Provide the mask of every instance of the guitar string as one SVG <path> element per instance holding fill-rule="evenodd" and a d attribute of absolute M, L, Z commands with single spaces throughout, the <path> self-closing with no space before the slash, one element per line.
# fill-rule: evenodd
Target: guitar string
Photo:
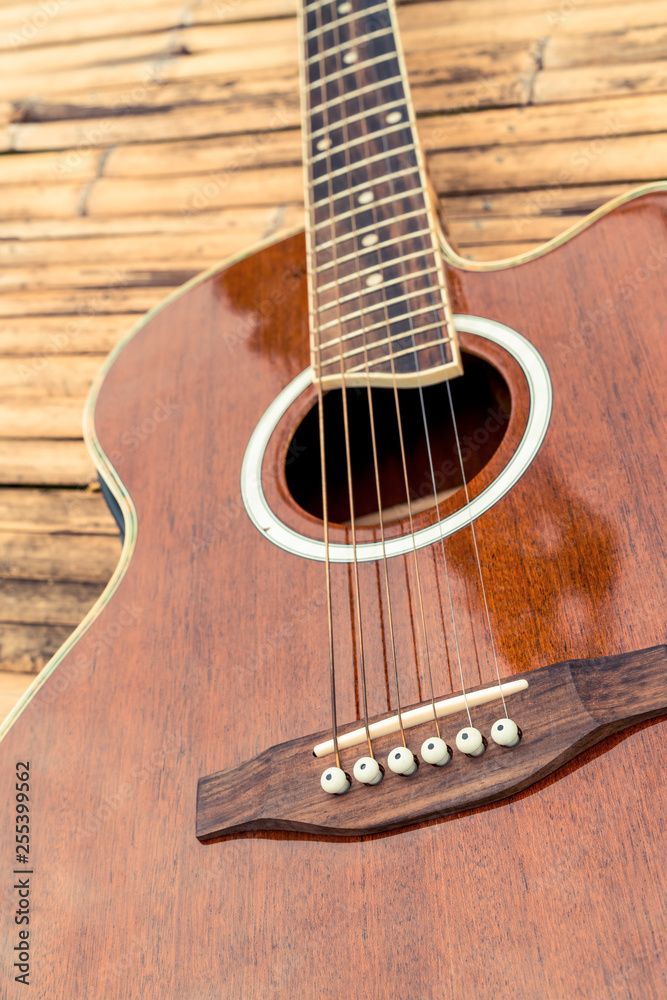
<path fill-rule="evenodd" d="M 448 564 L 448 558 L 446 553 L 445 542 L 441 526 L 442 520 L 435 477 L 429 434 L 426 417 L 425 406 L 421 382 L 419 382 L 419 394 L 426 440 L 429 465 L 433 493 L 436 504 L 436 514 L 440 537 L 440 545 L 445 573 L 446 585 L 450 610 L 457 662 L 462 693 L 469 723 L 472 728 L 472 721 L 463 673 L 462 662 L 460 650 Z"/>
<path fill-rule="evenodd" d="M 367 368 L 367 393 L 371 430 L 376 488 L 380 526 L 380 530 L 386 595 L 394 678 L 396 690 L 397 704 L 397 713 L 403 747 L 407 746 L 403 723 L 394 631 L 389 580 L 388 563 L 385 540 L 384 522 L 377 455 L 374 414 L 370 376 Z"/>
<path fill-rule="evenodd" d="M 407 468 L 402 422 L 393 352 L 390 343 L 389 348 L 389 357 L 392 374 L 392 383 L 396 413 L 402 465 L 412 544 L 419 606 L 423 637 L 425 658 L 429 683 L 430 697 L 437 736 L 440 738 L 440 728 L 435 706 L 435 699 L 428 631 L 426 625 L 421 577 L 418 556 L 414 534 L 414 525 L 412 505 Z M 390 320 L 388 303 L 382 287 L 381 293 L 383 297 L 383 307 L 388 328 L 390 328 Z M 403 101 L 407 108 L 408 100 L 404 81 L 403 84 Z M 374 203 L 371 203 L 373 216 L 377 229 L 378 221 Z M 360 105 L 365 106 L 364 98 L 360 97 Z M 364 146 L 368 146 L 368 136 L 365 136 Z M 370 383 L 370 373 L 367 365 L 367 378 Z M 386 154 L 386 137 L 382 136 Z M 396 34 L 394 29 L 394 39 Z"/>
<path fill-rule="evenodd" d="M 432 707 L 437 730 L 439 736 L 439 728 L 435 710 L 433 686 L 428 639 L 425 622 L 421 584 L 414 540 L 414 529 L 406 461 L 401 418 L 393 353 L 390 348 L 393 388 L 398 422 L 402 461 L 405 481 L 411 534 L 413 538 L 413 547 L 422 621 L 422 626 L 424 633 L 427 662 L 431 692 Z M 365 672 L 363 662 L 363 639 L 361 635 L 361 615 L 358 576 L 358 566 L 356 556 L 356 535 L 354 527 L 353 502 L 351 475 L 351 466 L 349 452 L 349 428 L 346 403 L 343 404 L 346 441 L 346 458 L 348 470 L 348 485 L 350 492 L 350 497 L 353 543 L 353 554 L 355 562 L 355 578 L 358 620 L 359 624 L 361 645 L 362 683 L 364 690 L 364 702 L 365 700 Z M 375 440 L 374 421 L 372 410 L 372 400 L 370 386 L 370 377 L 368 363 L 367 347 L 364 340 L 364 354 L 367 379 L 367 390 L 369 398 L 369 413 L 371 420 L 371 430 L 373 442 L 373 449 L 374 467 L 378 497 L 378 507 L 380 512 L 382 541 L 388 599 L 388 605 L 390 609 L 390 601 L 386 560 L 386 554 L 384 546 L 384 527 L 382 519 L 382 512 L 376 444 Z M 414 353 L 419 389 L 419 393 L 429 461 L 429 466 L 434 497 L 436 501 L 438 524 L 441 520 L 440 503 L 437 497 L 437 492 L 429 434 L 422 385 L 419 376 L 419 368 L 415 338 L 412 332 Z M 441 534 L 440 538 L 447 583 L 448 594 L 460 676 L 464 698 L 469 720 L 472 725 L 464 684 L 460 654 L 450 582 L 443 536 Z M 473 539 L 482 592 L 485 605 L 487 620 L 496 666 L 496 673 L 500 682 L 495 646 L 484 585 L 474 527 L 471 519 L 470 524 L 473 535 Z M 450 388 L 448 382 L 447 387 L 450 404 L 450 408 L 455 434 L 466 498 L 466 504 L 469 505 L 469 495 L 461 453 Z M 345 399 L 345 377 L 342 340 L 342 326 L 339 325 L 341 357 L 341 378 L 343 396 Z M 398 694 L 398 679 L 396 663 L 393 630 L 393 624 L 391 624 L 391 611 L 389 611 L 395 673 L 395 678 Z M 330 177 L 327 177 L 330 204 L 332 202 Z M 388 307 L 385 297 L 384 304 L 387 321 L 389 323 Z M 385 152 L 389 153 L 386 143 L 386 138 L 383 134 L 382 138 L 385 148 Z M 334 255 L 334 267 L 337 274 L 338 268 L 338 263 Z M 365 701 L 365 712 L 366 726 L 368 726 L 367 711 L 367 706 Z M 339 39 L 340 38 L 338 27 L 334 21 L 334 26 Z M 346 134 L 346 123 L 343 115 L 343 130 Z M 441 355 L 445 364 L 444 350 L 441 345 Z M 347 145 L 344 145 L 345 157 L 347 162 Z M 405 740 L 401 719 L 401 729 L 405 746 Z M 337 304 L 337 308 L 340 323 L 340 306 Z M 367 731 L 368 738 L 372 756 L 372 750 L 370 742 L 370 735 Z M 331 218 L 330 223 L 332 229 L 335 225 Z M 331 158 L 327 154 L 327 162 L 331 163 Z M 335 230 L 332 234 L 332 244 L 335 237 Z M 319 61 L 321 68 L 322 58 L 321 53 Z M 505 706 L 501 687 L 501 697 L 503 697 L 503 706 Z M 375 218 L 375 209 L 373 205 L 373 214 Z M 407 106 L 408 100 L 406 95 L 405 100 Z M 328 132 L 328 116 L 326 129 Z M 399 721 L 400 719 L 400 706 L 399 708 Z M 321 352 L 317 355 L 321 358 Z M 320 9 L 318 4 L 318 15 Z M 413 326 L 411 320 L 409 325 Z"/>
<path fill-rule="evenodd" d="M 323 405 L 323 396 L 321 384 L 318 377 L 317 382 L 319 435 L 321 458 L 321 471 L 323 506 L 326 583 L 330 673 L 332 728 L 332 733 L 336 762 L 336 766 L 340 768 L 340 755 L 338 743 L 337 726 L 334 645 L 331 585 L 331 573 L 329 543 L 328 514 L 328 497 L 326 477 L 325 432 Z"/>
<path fill-rule="evenodd" d="M 353 557 L 353 572 L 358 639 L 360 673 L 364 724 L 370 757 L 374 760 L 374 755 L 369 725 L 364 647 L 356 535 L 354 496 L 350 444 L 348 412 L 342 341 L 341 339 L 341 395 L 343 412 L 344 436 L 350 515 L 350 526 Z M 327 87 L 325 70 L 326 50 L 320 50 L 318 45 L 318 58 L 315 64 L 320 71 L 320 78 L 317 83 L 322 91 L 322 95 L 326 105 Z M 327 189 L 329 202 L 332 206 L 334 201 L 331 177 L 331 170 L 327 169 Z M 326 136 L 330 131 L 328 108 L 324 107 L 323 122 Z M 334 275 L 338 278 L 337 250 L 334 242 L 332 247 L 334 260 Z M 336 308 L 340 334 L 342 323 L 341 308 L 337 295 Z M 318 27 L 322 24 L 322 3 L 317 2 L 317 10 Z M 331 166 L 331 154 L 327 149 L 327 155 L 324 162 L 327 168 Z M 335 237 L 335 224 L 331 215 L 331 237 Z M 314 170 L 312 170 L 313 185 L 315 183 Z M 339 30 L 332 21 L 332 27 Z"/>
<path fill-rule="evenodd" d="M 440 543 L 446 582 L 461 689 L 470 726 L 472 726 L 472 720 L 463 673 L 462 662 L 447 558 L 442 530 L 440 530 Z M 440 503 L 438 499 L 430 439 L 414 333 L 412 333 L 415 366 L 433 493 L 436 505 L 437 521 L 439 528 L 441 523 Z M 397 56 L 404 80 L 403 89 L 405 106 L 408 113 L 408 125 L 412 126 L 416 141 L 416 130 L 410 111 L 410 97 L 401 57 L 400 40 L 390 4 L 388 4 L 389 15 L 392 21 Z M 390 342 L 389 350 L 396 409 L 400 429 L 401 425 L 400 411 L 395 372 L 393 352 Z M 410 526 L 416 561 L 416 552 L 411 504 L 408 485 L 406 480 L 406 490 L 408 505 Z M 433 710 L 438 738 L 440 736 L 439 726 L 435 711 L 432 680 L 431 681 Z M 402 261 L 399 268 L 401 276 L 409 278 L 409 274 L 405 275 L 405 265 Z M 401 430 L 400 436 L 404 470 L 405 463 L 403 439 Z M 384 134 L 382 138 L 385 154 L 390 154 Z M 437 310 L 436 294 L 431 289 L 429 294 L 433 299 Z M 409 316 L 409 326 L 414 327 L 413 318 Z M 443 633 L 446 637 L 446 630 L 443 618 L 442 623 Z M 444 361 L 444 348 L 441 344 L 440 351 Z M 421 166 L 417 160 L 417 169 Z"/>
<path fill-rule="evenodd" d="M 495 643 L 486 591 L 473 518 L 469 515 L 469 523 L 471 531 L 485 613 L 497 678 L 500 691 L 505 718 L 509 719 L 502 687 Z M 450 386 L 448 381 L 447 385 L 449 405 L 455 436 L 457 450 L 465 494 L 466 506 L 469 511 L 470 503 L 468 486 L 464 468 L 457 425 Z"/>
<path fill-rule="evenodd" d="M 505 716 L 508 717 L 500 676 L 495 643 L 491 623 L 489 609 L 473 519 L 470 513 L 470 502 L 468 486 L 463 462 L 449 379 L 445 381 L 465 496 L 465 505 L 468 513 L 477 567 L 496 673 Z M 469 721 L 472 727 L 472 721 L 465 689 L 455 621 L 443 535 L 440 529 L 440 537 L 450 602 L 462 690 Z M 419 393 L 426 438 L 433 492 L 436 502 L 438 525 L 441 525 L 440 504 L 438 500 L 426 414 L 421 381 L 418 374 Z M 389 0 L 390 15 L 394 29 L 395 40 L 401 74 L 407 80 L 401 42 L 395 15 L 395 8 Z M 443 365 L 446 364 L 444 345 L 440 342 L 439 349 Z M 419 374 L 417 352 L 415 348 L 415 365 Z M 410 109 L 411 124 L 416 128 L 412 113 Z M 412 316 L 409 321 L 411 327 L 415 327 Z M 438 252 L 437 241 L 433 251 Z M 382 137 L 384 142 L 386 147 L 386 137 Z"/>
<path fill-rule="evenodd" d="M 467 714 L 471 727 L 472 722 L 463 673 L 462 663 L 447 557 L 441 530 L 440 541 L 443 560 L 454 641 L 462 693 Z M 437 521 L 439 527 L 441 521 L 439 504 L 435 479 L 430 438 L 425 410 L 417 352 L 414 351 L 415 364 L 422 414 L 433 493 L 436 505 Z M 390 359 L 396 411 L 399 428 L 399 436 L 403 466 L 405 471 L 405 455 L 400 406 L 393 353 L 390 348 Z M 408 482 L 406 473 L 405 484 L 410 526 L 415 562 L 417 567 L 417 553 L 415 540 L 412 507 Z M 436 714 L 430 663 L 430 658 L 427 653 L 432 702 L 437 734 L 440 738 L 440 729 Z M 419 599 L 422 603 L 421 589 L 418 576 Z M 443 634 L 447 634 L 443 619 L 442 624 Z"/>
<path fill-rule="evenodd" d="M 433 714 L 437 733 L 440 738 L 439 724 L 436 713 L 430 653 L 425 618 L 420 574 L 414 534 L 414 523 L 405 456 L 405 450 L 393 352 L 389 344 L 389 358 L 392 370 L 392 378 L 397 419 L 411 535 L 413 542 L 413 548 L 417 585 L 425 647 L 426 658 Z M 449 600 L 460 676 L 464 701 L 470 724 L 472 724 L 463 675 L 453 602 L 446 555 L 444 548 L 444 541 L 441 534 L 441 545 L 446 575 Z M 440 522 L 440 511 L 437 495 L 430 442 L 425 410 L 414 334 L 412 336 L 422 412 L 434 494 Z M 388 326 L 390 322 L 387 302 L 385 297 L 384 309 Z M 386 142 L 386 136 L 382 135 L 386 155 L 389 153 Z M 364 341 L 364 353 L 367 360 L 367 349 Z M 407 108 L 408 99 L 404 92 L 404 100 Z M 368 366 L 366 366 L 368 382 L 370 382 Z M 373 214 L 377 220 L 374 207 Z M 446 632 L 443 621 L 443 632 Z M 405 269 L 401 266 L 401 274 Z M 361 99 L 362 107 L 365 102 Z"/>
<path fill-rule="evenodd" d="M 320 465 L 322 496 L 325 556 L 329 660 L 330 692 L 332 738 L 337 768 L 341 767 L 337 720 L 335 669 L 335 656 L 332 601 L 328 506 L 328 493 L 326 469 L 325 431 L 322 387 L 319 375 L 321 370 L 321 350 L 318 337 L 317 370 L 315 380 L 318 404 L 318 425 L 320 449 Z M 311 116 L 310 99 L 310 86 L 307 77 L 306 58 L 308 50 L 305 29 L 302 33 L 302 83 L 306 114 L 309 121 Z M 310 216 L 310 157 L 306 145 L 307 131 L 304 127 L 304 173 L 308 175 L 305 187 L 306 211 Z M 312 249 L 310 241 L 310 226 L 306 226 L 307 254 L 312 258 Z M 303 18 L 299 19 L 301 25 L 307 17 L 306 6 L 304 1 Z"/>
<path fill-rule="evenodd" d="M 367 350 L 366 343 L 362 335 L 366 374 L 366 385 L 369 414 L 375 484 L 378 507 L 380 536 L 381 540 L 384 582 L 387 601 L 387 610 L 394 681 L 396 690 L 397 714 L 403 747 L 407 746 L 403 722 L 397 661 L 388 561 L 386 550 L 384 523 L 374 412 L 370 374 L 367 364 Z M 345 104 L 340 122 L 343 139 L 340 150 L 343 154 L 347 168 L 353 166 L 348 160 L 349 144 L 348 122 L 344 112 Z M 344 367 L 343 350 L 343 332 L 341 323 L 339 327 L 340 367 Z M 336 224 L 332 217 L 331 225 L 332 235 L 332 248 L 337 242 Z M 341 46 L 339 24 L 336 24 L 336 34 L 339 49 Z M 363 304 L 362 291 L 359 287 L 358 297 L 360 308 Z M 365 133 L 360 141 L 360 145 L 367 146 L 367 137 Z M 350 43 L 360 40 L 350 31 Z M 349 236 L 356 243 L 357 234 L 353 231 Z M 348 204 L 353 205 L 352 196 L 348 194 Z M 359 253 L 355 252 L 351 258 L 357 257 Z"/>

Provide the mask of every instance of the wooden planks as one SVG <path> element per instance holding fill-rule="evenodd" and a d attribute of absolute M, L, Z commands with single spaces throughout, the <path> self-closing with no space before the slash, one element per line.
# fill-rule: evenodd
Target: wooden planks
<path fill-rule="evenodd" d="M 12 668 L 20 661 L 21 653 L 19 651 L 19 659 L 12 655 L 5 661 L 9 670 L 0 670 L 0 718 L 5 718 L 34 679 L 33 671 L 19 672 Z M 42 659 L 41 655 L 35 669 L 41 668 Z"/>
<path fill-rule="evenodd" d="M 37 671 L 91 605 L 113 570 L 119 550 L 114 524 L 94 486 L 96 472 L 81 439 L 81 413 L 89 386 L 105 355 L 143 314 L 188 277 L 300 222 L 303 211 L 294 0 L 246 0 L 241 4 L 207 0 L 188 6 L 156 0 L 93 2 L 29 4 L 13 2 L 0 4 L 0 286 L 0 711 L 19 692 L 18 676 Z M 402 4 L 399 15 L 422 143 L 455 241 L 464 255 L 481 259 L 506 256 L 537 246 L 627 187 L 667 176 L 667 10 L 661 0 L 624 4 L 607 0 L 515 0 L 438 0 Z"/>

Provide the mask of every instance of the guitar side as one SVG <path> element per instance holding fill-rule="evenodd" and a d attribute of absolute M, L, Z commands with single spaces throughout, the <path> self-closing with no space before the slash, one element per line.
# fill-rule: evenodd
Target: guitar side
<path fill-rule="evenodd" d="M 7 728 L 1 747 L 5 815 L 12 815 L 14 763 L 30 758 L 33 790 L 31 840 L 35 851 L 31 916 L 33 996 L 43 998 L 337 997 L 365 985 L 365 997 L 481 997 L 510 986 L 519 997 L 661 997 L 664 993 L 664 863 L 659 824 L 665 807 L 658 723 L 643 724 L 596 747 L 532 789 L 489 807 L 395 833 L 342 842 L 276 833 L 202 845 L 194 837 L 196 779 L 326 725 L 328 706 L 322 652 L 327 642 L 322 564 L 296 558 L 265 541 L 245 515 L 238 482 L 245 445 L 267 405 L 308 363 L 302 238 L 298 235 L 204 277 L 150 316 L 109 366 L 94 409 L 95 450 L 126 511 L 125 555 L 112 584 L 82 633 L 49 666 Z M 478 273 L 448 264 L 456 312 L 493 318 L 517 328 L 541 349 L 554 383 L 554 415 L 543 448 L 512 492 L 478 521 L 480 548 L 489 567 L 491 607 L 505 673 L 574 657 L 611 655 L 663 642 L 667 534 L 662 506 L 667 464 L 662 448 L 667 362 L 662 326 L 667 304 L 666 195 L 656 192 L 619 207 L 546 255 L 514 267 Z M 349 579 L 341 567 L 333 592 L 340 634 L 350 636 Z M 352 665 L 341 672 L 341 715 L 352 720 L 357 712 Z M 465 552 L 452 539 L 454 573 L 461 595 L 468 593 Z M 382 613 L 374 566 L 363 567 L 363 596 Z M 277 475 L 266 488 L 312 531 Z M 12 872 L 13 843 L 3 838 L 3 871 Z M 5 942 L 4 968 L 12 967 L 13 926 Z M 351 650 L 341 644 L 339 661 L 352 663 Z M 391 571 L 410 578 L 403 559 Z"/>

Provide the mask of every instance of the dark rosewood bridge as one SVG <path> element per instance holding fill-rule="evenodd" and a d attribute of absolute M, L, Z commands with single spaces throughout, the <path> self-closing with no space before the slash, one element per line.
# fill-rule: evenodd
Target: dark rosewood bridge
<path fill-rule="evenodd" d="M 375 833 L 451 814 L 500 800 L 533 784 L 596 743 L 633 724 L 659 715 L 667 710 L 667 646 L 598 659 L 566 661 L 513 677 L 527 680 L 527 688 L 511 696 L 512 711 L 522 723 L 523 738 L 518 746 L 509 750 L 489 742 L 488 750 L 477 760 L 455 752 L 450 763 L 441 769 L 422 762 L 415 774 L 405 778 L 387 770 L 383 782 L 372 787 L 353 782 L 347 794 L 330 796 L 320 789 L 321 760 L 313 757 L 313 747 L 331 733 L 315 734 L 270 748 L 251 761 L 199 779 L 197 807 L 197 837 L 202 841 L 247 831 L 278 830 L 345 836 Z M 496 702 L 475 707 L 476 724 L 487 734 L 499 713 Z M 389 752 L 397 739 L 393 735 L 374 741 L 380 754 Z M 415 742 L 428 736 L 428 725 L 417 727 Z M 342 767 L 351 771 L 354 757 L 342 760 Z"/>

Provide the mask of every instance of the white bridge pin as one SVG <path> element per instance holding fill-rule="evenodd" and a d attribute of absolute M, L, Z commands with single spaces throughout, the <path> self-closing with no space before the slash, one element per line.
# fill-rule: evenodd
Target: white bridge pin
<path fill-rule="evenodd" d="M 350 787 L 350 782 L 345 772 L 340 768 L 334 766 L 325 770 L 321 777 L 321 786 L 323 790 L 331 794 L 344 794 Z"/>
<path fill-rule="evenodd" d="M 383 772 L 379 764 L 374 758 L 368 757 L 363 757 L 356 761 L 353 771 L 355 779 L 364 784 L 373 785 L 380 783 L 383 777 Z"/>
<path fill-rule="evenodd" d="M 473 727 L 466 727 L 459 732 L 456 738 L 456 746 L 459 751 L 471 757 L 477 757 L 482 755 L 487 747 L 481 732 Z"/>
<path fill-rule="evenodd" d="M 445 741 L 437 737 L 433 737 L 425 740 L 421 748 L 421 756 L 427 763 L 441 767 L 446 765 L 451 759 L 451 751 Z"/>
<path fill-rule="evenodd" d="M 407 747 L 397 747 L 389 753 L 387 761 L 389 767 L 394 773 L 405 776 L 412 775 L 416 770 L 418 765 L 414 755 Z"/>
<path fill-rule="evenodd" d="M 491 736 L 495 743 L 501 746 L 508 748 L 516 746 L 520 742 L 521 736 L 521 732 L 516 724 L 507 718 L 503 718 L 495 722 L 491 730 Z"/>

